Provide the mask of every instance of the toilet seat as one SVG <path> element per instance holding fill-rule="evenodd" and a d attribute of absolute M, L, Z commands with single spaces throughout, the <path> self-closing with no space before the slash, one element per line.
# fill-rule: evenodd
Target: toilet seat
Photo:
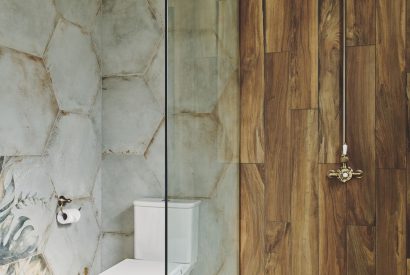
<path fill-rule="evenodd" d="M 142 260 L 130 259 L 126 259 L 105 271 L 99 274 L 102 275 L 164 275 L 165 266 L 165 262 L 159 262 Z M 188 265 L 172 263 L 168 263 L 168 275 L 182 275 L 186 274 Z"/>

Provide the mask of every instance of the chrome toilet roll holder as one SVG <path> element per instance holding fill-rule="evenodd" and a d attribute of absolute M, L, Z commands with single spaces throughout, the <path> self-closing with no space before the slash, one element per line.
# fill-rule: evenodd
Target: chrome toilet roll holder
<path fill-rule="evenodd" d="M 65 208 L 66 204 L 68 204 L 72 202 L 72 199 L 68 198 L 67 198 L 64 196 L 59 196 L 58 199 L 58 204 L 59 210 L 62 214 L 65 219 L 67 215 L 64 212 L 64 206 Z"/>

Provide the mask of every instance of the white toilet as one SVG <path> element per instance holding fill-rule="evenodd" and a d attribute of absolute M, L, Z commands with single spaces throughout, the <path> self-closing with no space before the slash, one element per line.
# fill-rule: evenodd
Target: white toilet
<path fill-rule="evenodd" d="M 161 199 L 141 199 L 134 202 L 134 259 L 127 259 L 121 262 L 100 274 L 101 275 L 164 275 L 165 265 L 165 202 Z M 168 205 L 168 275 L 188 275 L 197 261 L 198 242 L 198 225 L 199 207 L 200 201 L 186 200 L 169 200 Z"/>

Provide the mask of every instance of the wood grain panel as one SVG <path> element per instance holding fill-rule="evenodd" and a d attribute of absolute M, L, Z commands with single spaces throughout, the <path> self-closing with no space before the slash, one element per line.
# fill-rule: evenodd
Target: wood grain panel
<path fill-rule="evenodd" d="M 410 0 L 406 0 L 406 72 L 410 73 Z"/>
<path fill-rule="evenodd" d="M 347 141 L 349 147 L 350 165 L 355 169 L 360 169 L 364 171 L 365 175 L 362 179 L 354 179 L 347 184 L 347 223 L 354 225 L 373 225 L 375 220 L 375 139 L 374 135 L 375 127 L 375 46 L 348 47 L 347 54 Z"/>
<path fill-rule="evenodd" d="M 241 163 L 263 163 L 264 159 L 264 125 L 263 121 L 264 103 L 264 52 L 263 29 L 263 23 L 262 0 L 250 0 L 246 1 L 240 1 L 240 34 L 241 86 Z"/>
<path fill-rule="evenodd" d="M 319 124 L 320 148 L 319 159 L 321 163 L 338 163 L 340 154 L 341 137 L 340 86 L 340 68 L 341 64 L 340 41 L 340 5 L 338 0 L 320 0 L 319 5 L 320 14 L 319 21 L 319 49 L 319 105 L 320 113 Z"/>
<path fill-rule="evenodd" d="M 275 52 L 279 52 L 288 51 L 290 48 L 290 43 L 292 32 L 291 24 L 292 16 L 292 9 L 291 5 L 292 1 L 288 0 L 265 0 L 265 52 L 270 53 Z"/>
<path fill-rule="evenodd" d="M 315 110 L 292 110 L 291 115 L 292 157 L 291 167 L 297 167 L 297 169 L 292 169 L 292 210 L 291 215 L 292 237 L 291 243 L 292 245 L 292 274 L 318 274 L 318 187 L 318 160 L 317 156 L 318 150 L 318 137 L 317 124 L 318 112 Z"/>
<path fill-rule="evenodd" d="M 377 174 L 377 201 L 376 248 L 376 270 L 378 275 L 393 274 L 402 275 L 406 274 L 406 249 L 405 245 L 406 223 L 406 170 L 384 169 L 378 169 Z"/>
<path fill-rule="evenodd" d="M 262 177 L 257 165 L 255 164 L 241 164 L 240 182 L 241 209 L 240 236 L 241 240 L 240 251 L 240 268 L 241 274 L 251 274 L 260 275 L 264 274 L 265 261 L 264 226 L 264 186 Z"/>
<path fill-rule="evenodd" d="M 407 101 L 406 99 L 407 105 L 407 129 L 410 130 L 410 73 L 409 73 L 407 74 L 406 75 L 406 91 Z M 407 150 L 409 153 L 410 149 L 410 136 L 408 133 L 407 135 Z M 408 164 L 406 160 L 406 163 L 408 167 Z M 407 160 L 408 159 L 408 155 L 406 159 Z"/>
<path fill-rule="evenodd" d="M 347 0 L 346 3 L 346 24 L 347 28 L 346 33 L 346 42 L 347 46 L 371 45 L 375 45 L 376 30 L 375 26 L 376 22 L 375 7 L 375 0 Z"/>
<path fill-rule="evenodd" d="M 410 235 L 409 237 L 410 231 L 410 165 L 408 162 L 407 165 L 407 170 L 406 168 L 407 174 L 407 181 L 406 188 L 407 186 L 406 195 L 406 200 L 407 198 L 406 205 L 406 256 L 409 260 L 410 258 Z M 410 152 L 408 152 L 406 157 L 410 157 Z"/>
<path fill-rule="evenodd" d="M 367 274 L 371 275 L 375 274 L 375 228 L 372 226 L 347 226 L 347 274 L 350 275 L 357 275 L 355 274 L 367 275 Z"/>
<path fill-rule="evenodd" d="M 318 70 L 318 62 L 317 58 L 318 52 L 318 25 L 317 27 L 318 13 L 317 8 L 318 0 L 304 0 L 288 1 L 292 3 L 293 23 L 293 33 L 290 50 L 291 56 L 291 67 L 290 90 L 292 94 L 292 108 L 296 109 L 317 108 L 318 104 L 318 84 L 317 80 Z"/>
<path fill-rule="evenodd" d="M 282 222 L 270 222 L 266 224 L 265 243 L 266 262 L 265 271 L 265 275 L 285 275 L 290 274 L 291 260 L 290 256 L 291 246 L 290 242 L 291 236 L 290 223 Z"/>
<path fill-rule="evenodd" d="M 376 155 L 377 167 L 382 168 L 406 168 L 406 109 L 405 86 L 405 47 L 404 43 L 405 39 L 405 0 L 377 0 L 377 34 L 376 57 L 377 64 L 376 105 Z"/>
<path fill-rule="evenodd" d="M 407 259 L 407 274 L 410 274 L 410 259 Z"/>
<path fill-rule="evenodd" d="M 265 54 L 265 113 L 266 147 L 265 162 L 266 172 L 265 193 L 266 217 L 267 221 L 290 221 L 291 182 L 290 177 L 290 145 L 291 141 L 290 134 L 290 96 L 288 92 L 288 53 Z"/>
<path fill-rule="evenodd" d="M 346 253 L 345 249 L 346 245 L 346 185 L 341 184 L 335 180 L 329 180 L 327 177 L 328 170 L 335 169 L 336 164 L 321 164 L 319 172 L 320 181 L 319 192 L 319 274 L 327 275 L 328 274 L 346 274 Z"/>

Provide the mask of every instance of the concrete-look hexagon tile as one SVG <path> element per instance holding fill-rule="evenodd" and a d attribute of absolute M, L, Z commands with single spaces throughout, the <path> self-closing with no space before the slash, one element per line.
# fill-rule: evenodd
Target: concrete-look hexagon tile
<path fill-rule="evenodd" d="M 42 250 L 48 229 L 54 214 L 56 205 L 54 188 L 41 157 L 32 157 L 22 158 L 18 157 L 16 158 L 10 158 L 6 163 L 0 179 L 0 190 L 4 190 L 0 204 L 0 238 L 3 244 L 0 250 L 2 256 L 0 260 L 0 264 L 2 264 L 24 258 Z M 11 242 L 7 242 L 7 238 L 10 238 Z"/>
<path fill-rule="evenodd" d="M 71 1 L 63 0 L 55 0 L 56 9 L 61 13 L 64 18 L 89 30 L 95 22 L 96 16 L 101 4 L 101 0 L 69 0 Z"/>
<path fill-rule="evenodd" d="M 74 208 L 81 208 L 81 219 L 76 223 L 68 225 L 59 225 L 55 220 L 52 226 L 49 238 L 44 251 L 44 255 L 51 268 L 55 274 L 64 275 L 83 274 L 85 268 L 91 268 L 101 233 L 94 214 L 94 210 L 89 200 L 77 200 L 79 201 L 74 201 L 67 207 Z"/>
<path fill-rule="evenodd" d="M 102 153 L 102 90 L 100 90 L 97 94 L 95 102 L 91 110 L 89 117 L 90 117 L 94 127 L 96 134 L 98 142 L 98 146 L 97 148 L 99 153 Z"/>
<path fill-rule="evenodd" d="M 101 76 L 99 66 L 96 55 L 94 51 L 90 35 L 85 33 L 78 27 L 64 20 L 60 20 L 49 44 L 45 57 L 47 67 L 50 72 L 56 97 L 61 110 L 72 112 L 88 113 L 95 100 L 96 95 L 100 87 Z"/>
<path fill-rule="evenodd" d="M 213 274 L 238 274 L 237 270 L 239 255 L 239 230 L 239 222 L 238 218 L 239 212 L 239 171 L 238 164 L 233 164 L 228 166 L 224 174 L 219 181 L 211 199 L 209 200 L 203 200 L 200 206 L 198 261 L 191 275 Z"/>
<path fill-rule="evenodd" d="M 102 225 L 102 174 L 101 167 L 98 171 L 96 179 L 94 185 L 92 193 L 92 198 L 93 204 L 95 208 L 95 212 L 97 220 L 100 226 Z"/>
<path fill-rule="evenodd" d="M 157 102 L 142 78 L 138 77 L 111 77 L 103 80 L 102 111 L 103 127 L 103 151 L 106 152 L 143 154 L 152 138 L 162 118 L 161 110 Z"/>
<path fill-rule="evenodd" d="M 40 155 L 43 151 L 47 138 L 56 116 L 58 107 L 51 89 L 50 79 L 42 63 L 41 59 L 5 48 L 0 48 L 0 83 L 2 83 L 0 90 L 0 155 L 18 156 L 21 155 Z"/>
<path fill-rule="evenodd" d="M 102 261 L 102 234 L 101 234 L 97 248 L 96 252 L 94 257 L 92 266 L 90 270 L 90 274 L 94 274 L 96 275 L 101 273 Z"/>
<path fill-rule="evenodd" d="M 49 39 L 54 28 L 56 13 L 52 0 L 28 0 L 24 1 L 6 0 L 2 0 L 0 3 L 0 27 L 0 44 L 15 49 L 41 57 Z"/>
<path fill-rule="evenodd" d="M 75 114 L 68 114 L 64 113 L 59 116 L 49 142 L 46 152 L 46 161 L 48 165 L 51 177 L 56 189 L 57 195 L 64 195 L 73 198 L 87 197 L 91 193 L 97 172 L 101 159 L 98 148 L 98 141 L 91 121 L 87 116 Z"/>
<path fill-rule="evenodd" d="M 102 61 L 101 58 L 103 50 L 102 47 L 101 35 L 102 15 L 102 9 L 100 8 L 98 12 L 96 17 L 96 21 L 94 25 L 93 26 L 91 33 L 92 40 L 94 44 L 96 54 L 100 65 L 100 69 L 102 68 L 101 63 L 102 65 Z"/>
<path fill-rule="evenodd" d="M 111 1 L 104 1 L 102 9 L 103 10 L 101 31 L 102 29 L 102 44 L 103 52 L 102 59 L 103 75 L 107 76 L 110 75 L 143 73 L 151 58 L 162 36 L 162 31 L 146 0 L 133 0 Z"/>
<path fill-rule="evenodd" d="M 148 85 L 151 91 L 159 103 L 163 112 L 165 112 L 165 69 L 166 71 L 165 64 L 165 44 L 163 40 L 155 56 L 153 61 L 148 70 L 144 76 L 144 78 Z"/>
<path fill-rule="evenodd" d="M 103 260 L 102 265 L 102 269 L 103 271 L 118 263 L 123 260 L 127 258 L 133 258 L 134 250 L 133 234 L 127 234 L 129 235 L 124 234 L 112 233 L 104 233 L 102 240 L 102 256 Z"/>
<path fill-rule="evenodd" d="M 218 136 L 218 159 L 222 162 L 239 162 L 239 148 L 240 126 L 240 109 L 239 111 L 240 99 L 239 74 L 238 71 L 234 71 L 229 79 L 226 81 L 224 87 L 222 84 L 219 93 L 219 100 L 213 113 L 218 117 L 219 125 Z"/>
<path fill-rule="evenodd" d="M 211 113 L 218 99 L 218 92 L 217 85 L 218 81 L 217 58 L 200 58 L 196 59 L 184 58 L 179 60 L 175 68 L 174 82 L 174 86 L 172 90 L 170 110 L 173 113 L 184 113 L 188 112 L 205 113 Z"/>
<path fill-rule="evenodd" d="M 217 140 L 218 124 L 215 118 L 209 114 L 181 114 L 169 117 L 168 134 L 169 140 L 168 144 L 169 172 L 169 183 L 168 188 L 170 196 L 199 197 L 209 197 L 211 193 L 223 172 L 224 164 L 218 161 L 218 147 Z"/>
<path fill-rule="evenodd" d="M 143 156 L 109 154 L 104 156 L 102 167 L 102 199 L 103 231 L 110 232 L 132 233 L 134 228 L 133 219 L 133 201 L 139 198 L 148 197 L 162 197 L 164 192 L 164 187 L 160 185 L 152 171 L 149 169 Z"/>
<path fill-rule="evenodd" d="M 163 28 L 164 26 L 165 18 L 165 14 L 166 6 L 165 8 L 166 3 L 165 0 L 148 0 L 148 2 L 155 13 L 158 21 L 161 25 Z"/>
<path fill-rule="evenodd" d="M 149 167 L 154 173 L 156 177 L 163 187 L 165 186 L 165 122 L 163 122 L 157 132 L 153 138 L 154 140 L 150 145 L 145 153 L 146 160 Z"/>

